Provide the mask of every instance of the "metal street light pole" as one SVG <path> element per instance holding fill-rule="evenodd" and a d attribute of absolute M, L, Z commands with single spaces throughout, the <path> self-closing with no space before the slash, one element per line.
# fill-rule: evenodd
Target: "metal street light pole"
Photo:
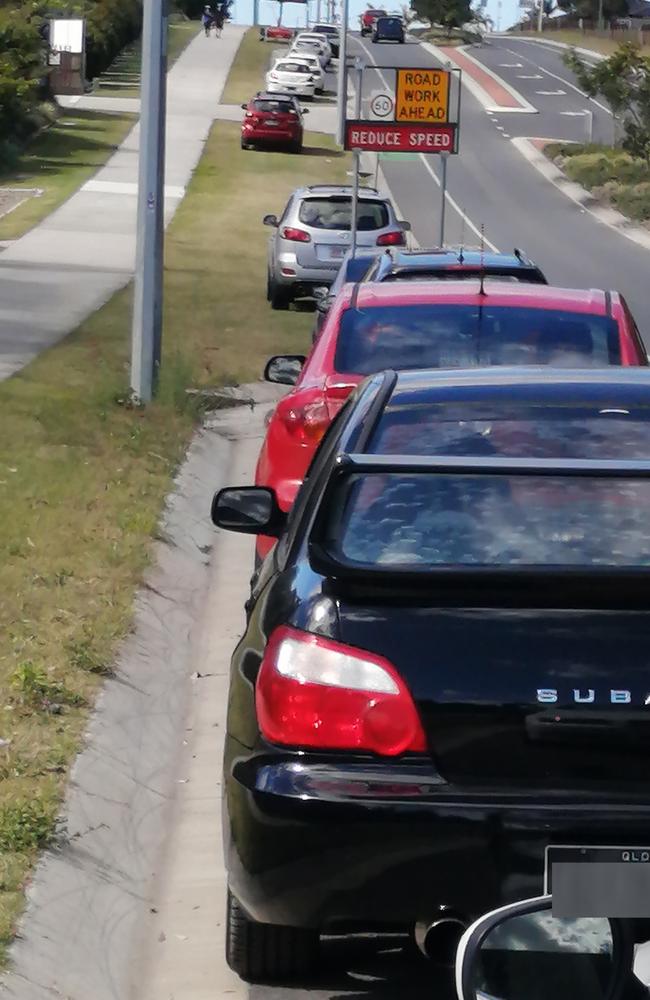
<path fill-rule="evenodd" d="M 544 0 L 539 0 L 538 18 L 537 29 L 538 33 L 542 32 L 543 17 L 544 7 Z"/>
<path fill-rule="evenodd" d="M 149 402 L 154 392 L 161 360 L 163 293 L 165 126 L 166 92 L 167 0 L 144 0 L 142 45 L 140 133 L 135 278 L 132 324 L 131 389 L 134 398 L 143 403 Z"/>
<path fill-rule="evenodd" d="M 338 88 L 337 129 L 337 144 L 344 146 L 347 100 L 347 63 L 348 39 L 349 0 L 342 0 L 339 57 Z"/>

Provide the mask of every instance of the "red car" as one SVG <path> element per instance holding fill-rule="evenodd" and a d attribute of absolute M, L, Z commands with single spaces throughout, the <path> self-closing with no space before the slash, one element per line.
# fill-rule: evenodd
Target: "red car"
<path fill-rule="evenodd" d="M 260 30 L 260 40 L 265 41 L 291 41 L 295 34 L 294 30 L 283 25 L 262 27 Z"/>
<path fill-rule="evenodd" d="M 648 358 L 630 310 L 619 293 L 596 290 L 577 290 L 516 283 L 467 281 L 431 284 L 401 283 L 346 285 L 332 305 L 322 332 L 300 370 L 301 357 L 271 358 L 264 375 L 268 380 L 294 385 L 271 414 L 257 465 L 255 483 L 273 487 L 283 510 L 289 510 L 320 439 L 353 388 L 367 375 L 384 369 L 469 368 L 492 366 L 550 365 L 555 367 L 602 368 L 611 365 L 648 365 Z M 272 547 L 274 539 L 259 538 L 257 552 L 260 558 Z"/>
<path fill-rule="evenodd" d="M 386 11 L 382 9 L 372 9 L 372 8 L 365 11 L 360 17 L 361 29 L 361 36 L 371 34 L 374 29 L 376 20 L 380 17 L 386 16 Z"/>
<path fill-rule="evenodd" d="M 241 149 L 253 148 L 259 145 L 267 145 L 286 149 L 298 153 L 302 151 L 303 141 L 303 116 L 309 109 L 302 109 L 294 95 L 259 93 L 246 104 L 241 104 L 245 112 L 241 130 Z"/>

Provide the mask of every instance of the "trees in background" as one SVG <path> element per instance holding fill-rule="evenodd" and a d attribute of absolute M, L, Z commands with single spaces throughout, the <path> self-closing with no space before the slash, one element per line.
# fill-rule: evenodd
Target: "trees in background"
<path fill-rule="evenodd" d="M 412 0 L 411 6 L 419 18 L 426 19 L 433 25 L 442 25 L 450 31 L 454 28 L 460 28 L 476 19 L 469 0 Z"/>

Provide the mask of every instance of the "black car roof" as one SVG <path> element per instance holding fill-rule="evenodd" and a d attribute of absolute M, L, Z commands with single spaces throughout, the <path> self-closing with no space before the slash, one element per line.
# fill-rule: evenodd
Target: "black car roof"
<path fill-rule="evenodd" d="M 608 369 L 554 369 L 547 367 L 497 367 L 467 370 L 420 370 L 395 373 L 393 390 L 390 396 L 391 405 L 412 401 L 415 394 L 420 401 L 436 402 L 442 398 L 457 399 L 506 399 L 540 403 L 566 401 L 578 405 L 603 397 L 614 398 L 622 405 L 650 405 L 650 375 L 646 368 L 613 367 Z"/>

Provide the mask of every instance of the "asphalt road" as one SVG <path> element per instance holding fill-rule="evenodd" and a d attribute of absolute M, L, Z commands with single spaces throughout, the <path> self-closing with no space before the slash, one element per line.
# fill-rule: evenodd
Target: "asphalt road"
<path fill-rule="evenodd" d="M 487 241 L 500 250 L 510 251 L 515 245 L 525 250 L 544 270 L 550 282 L 562 286 L 616 288 L 624 294 L 636 318 L 646 344 L 650 348 L 650 301 L 644 292 L 650 260 L 648 252 L 600 222 L 543 178 L 526 160 L 510 140 L 513 134 L 550 138 L 566 135 L 567 121 L 576 122 L 559 113 L 585 104 L 584 100 L 557 81 L 557 89 L 567 90 L 566 96 L 548 99 L 541 114 L 502 114 L 494 123 L 479 102 L 465 89 L 463 95 L 459 156 L 449 157 L 445 241 L 450 244 L 478 245 L 477 235 L 483 227 Z M 382 159 L 382 168 L 403 217 L 412 223 L 414 233 L 421 246 L 437 245 L 440 200 L 436 156 L 420 156 L 413 161 Z M 472 47 L 471 55 L 489 65 L 537 60 L 538 73 L 542 62 L 559 71 L 557 53 L 538 52 L 543 46 L 523 41 L 497 38 L 485 46 Z M 356 37 L 350 50 L 379 66 L 435 66 L 434 57 L 416 42 L 402 45 L 374 44 Z M 498 67 L 498 73 L 521 74 L 520 67 Z M 608 116 L 596 109 L 597 122 L 606 121 Z M 531 100 L 531 88 L 519 87 L 523 95 Z M 522 55 L 513 56 L 505 48 L 522 49 Z M 563 75 L 569 80 L 568 70 L 560 64 Z M 503 77 L 514 85 L 516 76 Z M 503 132 L 495 126 L 505 120 Z"/>

